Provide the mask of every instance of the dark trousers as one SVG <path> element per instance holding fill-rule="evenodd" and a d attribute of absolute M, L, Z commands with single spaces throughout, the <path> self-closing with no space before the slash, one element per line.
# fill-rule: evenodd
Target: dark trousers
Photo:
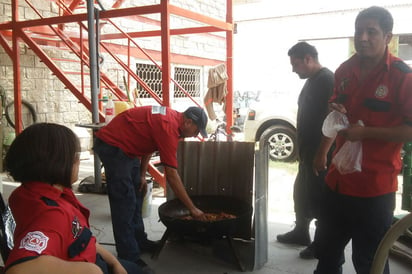
<path fill-rule="evenodd" d="M 142 217 L 142 210 L 143 196 L 139 189 L 141 183 L 140 178 L 140 160 L 137 158 L 130 158 L 119 148 L 109 145 L 97 138 L 94 143 L 94 150 L 102 161 L 104 167 L 111 213 L 113 231 L 118 257 L 130 261 L 135 261 L 140 255 L 139 242 L 143 242 L 147 238 Z"/>
<path fill-rule="evenodd" d="M 315 257 L 319 260 L 314 274 L 342 274 L 342 266 L 345 261 L 344 250 L 349 241 L 352 240 L 352 260 L 357 274 L 369 274 L 376 250 L 381 240 L 391 225 L 393 220 L 393 213 L 395 205 L 395 193 L 369 198 L 361 198 L 338 194 L 329 189 L 324 191 L 325 195 L 323 199 L 317 229 L 315 233 Z M 384 273 L 389 273 L 389 267 L 387 262 Z"/>
<path fill-rule="evenodd" d="M 119 259 L 119 260 L 122 265 L 126 270 L 128 274 L 142 274 L 143 272 L 140 267 L 136 264 L 132 262 L 125 260 Z M 100 267 L 104 274 L 111 274 L 113 273 L 111 269 L 107 264 L 102 258 L 99 254 L 97 254 L 96 259 L 96 265 L 98 265 Z"/>
<path fill-rule="evenodd" d="M 325 172 L 321 172 L 318 177 L 315 175 L 312 168 L 312 160 L 306 161 L 299 161 L 298 172 L 296 178 L 295 178 L 293 195 L 294 203 L 294 208 L 296 216 L 297 226 L 302 220 L 303 224 L 306 220 L 311 220 L 319 215 L 320 202 L 322 195 L 322 190 L 325 184 L 324 178 L 325 176 Z"/>

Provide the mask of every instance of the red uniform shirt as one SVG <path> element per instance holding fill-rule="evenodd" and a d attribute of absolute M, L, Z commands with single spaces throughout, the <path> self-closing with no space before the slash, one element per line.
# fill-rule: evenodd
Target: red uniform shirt
<path fill-rule="evenodd" d="M 387 52 L 383 61 L 364 81 L 360 82 L 360 67 L 358 55 L 352 57 L 338 68 L 335 74 L 335 94 L 330 100 L 342 104 L 346 107 L 348 119 L 351 124 L 355 124 L 358 120 L 362 120 L 365 126 L 378 127 L 395 127 L 406 123 L 412 126 L 412 76 L 411 69 L 402 61 Z M 330 188 L 342 194 L 360 197 L 373 197 L 397 191 L 397 177 L 401 169 L 400 151 L 403 144 L 373 139 L 363 139 L 362 144 L 363 155 L 362 164 L 362 171 L 341 175 L 332 164 L 325 180 Z M 339 136 L 336 139 L 336 146 L 335 153 L 340 149 L 346 140 Z"/>
<path fill-rule="evenodd" d="M 96 133 L 96 136 L 107 144 L 120 148 L 125 154 L 131 157 L 138 157 L 159 151 L 161 162 L 165 165 L 176 168 L 177 164 L 176 154 L 179 140 L 180 140 L 181 132 L 179 127 L 183 120 L 183 114 L 167 107 L 153 106 L 143 106 L 126 110 L 115 117 L 111 122 Z"/>
<path fill-rule="evenodd" d="M 43 255 L 51 255 L 67 261 L 73 261 L 96 262 L 96 239 L 91 234 L 88 220 L 90 213 L 78 200 L 73 193 L 71 189 L 65 188 L 63 192 L 48 184 L 39 182 L 31 182 L 20 186 L 13 192 L 9 198 L 9 205 L 16 223 L 16 227 L 14 233 L 14 247 L 11 252 L 6 263 L 6 268 L 17 263 Z"/>

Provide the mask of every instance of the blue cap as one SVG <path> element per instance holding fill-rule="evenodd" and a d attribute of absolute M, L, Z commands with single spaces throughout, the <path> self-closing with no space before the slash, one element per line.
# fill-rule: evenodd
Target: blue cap
<path fill-rule="evenodd" d="M 184 113 L 185 116 L 193 121 L 197 126 L 199 130 L 199 131 L 203 138 L 207 138 L 208 136 L 207 132 L 206 131 L 206 127 L 208 120 L 207 116 L 205 112 L 202 108 L 198 107 L 189 107 Z"/>

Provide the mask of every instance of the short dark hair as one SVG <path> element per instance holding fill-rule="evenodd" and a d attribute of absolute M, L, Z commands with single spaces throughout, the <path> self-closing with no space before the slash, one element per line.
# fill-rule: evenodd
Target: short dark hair
<path fill-rule="evenodd" d="M 30 126 L 23 130 L 15 139 L 12 143 L 5 157 L 5 168 L 15 181 L 24 183 L 34 181 L 38 181 L 50 184 L 60 184 L 71 189 L 72 172 L 74 164 L 76 160 L 76 152 L 80 152 L 80 144 L 79 140 L 72 130 L 64 126 L 51 123 L 38 123 Z"/>
<path fill-rule="evenodd" d="M 304 59 L 306 55 L 310 55 L 312 57 L 316 60 L 318 60 L 318 53 L 315 47 L 306 42 L 298 42 L 298 43 L 293 46 L 293 47 L 289 49 L 288 54 L 288 56 L 297 58 L 302 59 Z"/>
<path fill-rule="evenodd" d="M 359 13 L 356 18 L 355 23 L 355 27 L 359 20 L 367 18 L 378 20 L 377 21 L 384 33 L 387 33 L 392 32 L 394 23 L 393 18 L 390 12 L 386 9 L 382 7 L 375 6 L 371 6 L 371 7 L 365 9 L 360 12 Z"/>

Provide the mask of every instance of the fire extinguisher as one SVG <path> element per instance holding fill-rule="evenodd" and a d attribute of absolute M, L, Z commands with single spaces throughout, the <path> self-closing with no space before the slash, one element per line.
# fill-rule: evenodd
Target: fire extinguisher
<path fill-rule="evenodd" d="M 110 93 L 106 106 L 105 111 L 105 123 L 108 124 L 114 117 L 114 104 Z"/>

